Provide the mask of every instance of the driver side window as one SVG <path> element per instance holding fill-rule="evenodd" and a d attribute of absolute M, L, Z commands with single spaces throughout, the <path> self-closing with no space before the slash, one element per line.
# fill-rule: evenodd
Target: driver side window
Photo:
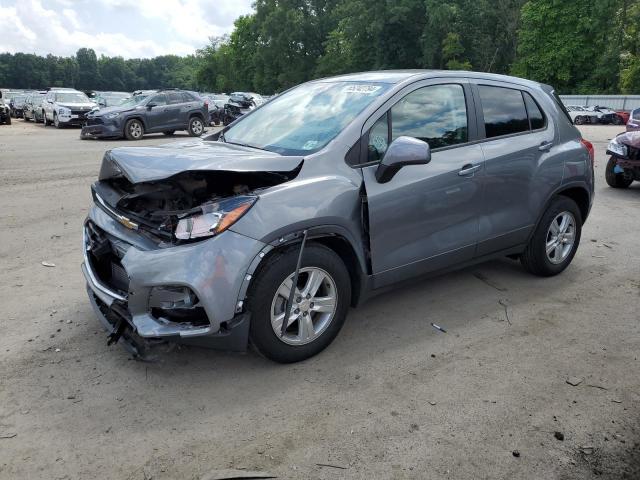
<path fill-rule="evenodd" d="M 429 143 L 431 149 L 435 149 L 468 142 L 468 127 L 467 112 L 464 91 L 462 86 L 458 84 L 446 84 L 429 86 L 417 89 L 404 97 L 376 122 L 369 131 L 367 161 L 372 162 L 382 160 L 390 142 L 401 136 L 413 137 Z"/>

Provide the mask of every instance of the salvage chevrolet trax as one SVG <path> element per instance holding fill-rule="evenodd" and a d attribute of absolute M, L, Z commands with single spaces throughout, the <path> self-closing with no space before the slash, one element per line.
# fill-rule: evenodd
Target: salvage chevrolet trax
<path fill-rule="evenodd" d="M 212 137 L 161 146 L 115 148 L 105 154 L 98 180 L 91 188 L 95 202 L 84 225 L 84 269 L 90 301 L 113 342 L 119 340 L 135 354 L 142 355 L 152 343 L 164 340 L 242 351 L 250 342 L 262 355 L 279 362 L 294 362 L 313 356 L 328 346 L 340 331 L 350 307 L 396 283 L 496 257 L 519 257 L 524 268 L 536 275 L 549 276 L 562 272 L 574 258 L 593 199 L 593 145 L 582 139 L 551 87 L 518 78 L 469 72 L 391 71 L 348 75 L 309 82 L 294 88 L 254 110 Z"/>

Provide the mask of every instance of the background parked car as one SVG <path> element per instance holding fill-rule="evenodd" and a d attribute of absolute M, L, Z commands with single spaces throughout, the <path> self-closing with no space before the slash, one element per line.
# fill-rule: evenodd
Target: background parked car
<path fill-rule="evenodd" d="M 45 126 L 53 124 L 58 128 L 69 125 L 79 125 L 83 124 L 88 113 L 93 109 L 97 107 L 97 104 L 89 99 L 85 93 L 75 90 L 69 89 L 49 90 L 42 104 L 43 119 Z"/>
<path fill-rule="evenodd" d="M 25 101 L 23 113 L 23 119 L 26 121 L 34 121 L 37 123 L 43 122 L 42 107 L 42 102 L 43 102 L 47 92 L 43 91 L 44 92 L 36 92 L 28 95 Z"/>
<path fill-rule="evenodd" d="M 595 113 L 597 115 L 599 123 L 604 124 L 612 124 L 619 125 L 623 124 L 622 119 L 617 115 L 615 111 L 606 107 L 602 107 L 597 105 L 595 106 L 584 106 L 583 108 L 588 111 Z"/>
<path fill-rule="evenodd" d="M 170 136 L 177 130 L 187 130 L 190 136 L 199 136 L 203 134 L 209 118 L 208 105 L 197 93 L 174 89 L 167 89 L 149 92 L 135 92 L 132 97 L 118 105 L 97 110 L 88 115 L 86 124 L 82 129 L 81 138 L 125 137 L 130 140 L 140 140 L 145 133 L 163 133 Z"/>
<path fill-rule="evenodd" d="M 15 118 L 22 118 L 23 115 L 24 103 L 26 99 L 26 95 L 20 94 L 22 95 L 17 95 L 12 98 L 9 105 L 11 111 L 11 115 Z"/>
<path fill-rule="evenodd" d="M 616 110 L 615 112 L 622 120 L 622 124 L 627 124 L 629 120 L 630 116 L 630 112 L 629 111 L 621 110 Z"/>
<path fill-rule="evenodd" d="M 0 124 L 4 123 L 8 125 L 11 124 L 11 119 L 10 110 L 8 106 L 4 103 L 3 92 L 0 92 Z"/>
<path fill-rule="evenodd" d="M 636 131 L 640 130 L 640 108 L 633 110 L 630 114 L 629 119 L 626 125 L 626 131 Z"/>
<path fill-rule="evenodd" d="M 132 96 L 132 94 L 127 92 L 108 91 L 106 92 L 96 92 L 95 100 L 101 108 L 114 106 L 118 105 L 124 101 Z"/>
<path fill-rule="evenodd" d="M 581 106 L 565 106 L 572 120 L 575 125 L 591 124 L 595 124 L 599 123 L 598 116 L 594 112 L 590 112 L 586 110 Z"/>

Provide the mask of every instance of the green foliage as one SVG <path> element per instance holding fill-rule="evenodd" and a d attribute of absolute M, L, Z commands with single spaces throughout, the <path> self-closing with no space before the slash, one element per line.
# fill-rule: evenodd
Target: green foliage
<path fill-rule="evenodd" d="M 238 18 L 230 35 L 210 39 L 210 44 L 187 57 L 167 55 L 150 59 L 96 58 L 94 50 L 81 48 L 74 57 L 39 56 L 28 54 L 0 54 L 0 86 L 32 88 L 63 85 L 82 88 L 128 90 L 170 86 L 222 92 L 253 91 L 270 94 L 314 78 L 358 71 L 415 68 L 466 70 L 509 73 L 554 85 L 561 93 L 640 93 L 640 0 L 285 0 L 256 0 L 254 13 Z"/>
<path fill-rule="evenodd" d="M 21 53 L 12 54 L 0 53 L 0 87 L 39 89 L 53 86 L 62 87 L 73 87 L 83 90 L 109 90 L 132 91 L 138 89 L 146 89 L 166 87 L 173 87 L 197 90 L 199 86 L 197 78 L 202 58 L 197 55 L 182 57 L 171 55 L 162 56 L 151 59 L 124 59 L 120 57 L 110 57 L 102 56 L 98 59 L 93 49 L 80 48 L 74 57 L 41 56 Z"/>

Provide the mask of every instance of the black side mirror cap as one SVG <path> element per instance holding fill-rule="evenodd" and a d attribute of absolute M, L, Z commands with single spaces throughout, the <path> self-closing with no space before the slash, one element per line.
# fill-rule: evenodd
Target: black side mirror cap
<path fill-rule="evenodd" d="M 392 142 L 389 146 L 375 173 L 376 179 L 379 183 L 385 183 L 391 180 L 400 169 L 409 165 L 423 165 L 428 164 L 431 160 L 431 150 L 428 143 L 412 137 L 402 136 Z"/>
<path fill-rule="evenodd" d="M 158 105 L 155 103 L 150 103 L 146 105 L 147 109 L 150 109 Z"/>

